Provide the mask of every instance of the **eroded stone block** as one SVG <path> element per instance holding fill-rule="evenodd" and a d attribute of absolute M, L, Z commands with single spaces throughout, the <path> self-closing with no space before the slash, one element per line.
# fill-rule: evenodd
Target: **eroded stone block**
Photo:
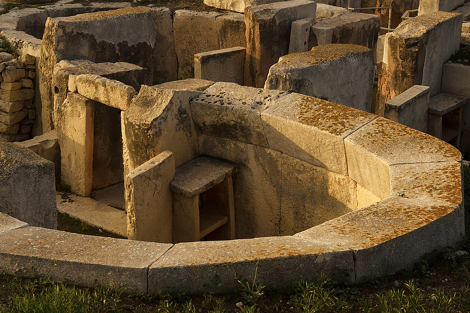
<path fill-rule="evenodd" d="M 241 47 L 233 47 L 235 48 L 230 48 L 200 53 L 194 55 L 194 77 L 198 79 L 203 79 L 218 82 L 216 81 L 231 82 L 243 85 L 245 54 L 245 48 Z"/>

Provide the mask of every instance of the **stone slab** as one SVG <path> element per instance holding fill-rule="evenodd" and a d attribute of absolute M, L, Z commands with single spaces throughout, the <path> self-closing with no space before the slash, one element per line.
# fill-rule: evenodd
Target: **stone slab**
<path fill-rule="evenodd" d="M 152 87 L 163 89 L 183 90 L 187 90 L 204 91 L 205 90 L 214 84 L 214 83 L 215 82 L 202 79 L 191 78 L 180 80 L 159 84 Z"/>
<path fill-rule="evenodd" d="M 302 52 L 308 52 L 308 45 L 310 29 L 315 19 L 305 19 L 294 21 L 292 22 L 290 38 L 289 49 L 289 54 L 293 53 Z"/>
<path fill-rule="evenodd" d="M 33 98 L 34 96 L 34 90 L 32 89 L 24 89 L 9 91 L 0 89 L 0 99 L 7 102 L 22 101 L 28 100 Z"/>
<path fill-rule="evenodd" d="M 219 293 L 233 291 L 241 287 L 237 279 L 244 278 L 251 283 L 256 275 L 256 281 L 270 286 L 279 287 L 296 283 L 302 279 L 312 280 L 321 273 L 332 276 L 336 268 L 347 273 L 346 281 L 354 281 L 353 275 L 354 263 L 351 252 L 344 250 L 330 251 L 329 247 L 317 241 L 313 242 L 306 240 L 289 237 L 270 237 L 242 240 L 183 243 L 177 244 L 149 268 L 149 293 L 154 293 L 161 289 L 168 289 L 191 293 L 196 293 L 202 291 Z"/>
<path fill-rule="evenodd" d="M 20 101 L 8 102 L 1 100 L 0 101 L 0 110 L 4 112 L 11 113 L 19 111 L 23 109 L 27 100 L 25 101 Z"/>
<path fill-rule="evenodd" d="M 297 94 L 291 94 L 278 100 L 276 104 L 264 111 L 261 115 L 269 147 L 298 159 L 343 175 L 347 175 L 348 167 L 346 161 L 346 154 L 343 139 L 367 123 L 374 119 L 374 115 L 319 99 Z"/>
<path fill-rule="evenodd" d="M 0 212 L 0 234 L 12 230 L 29 226 L 28 224 L 10 216 L 4 213 Z"/>
<path fill-rule="evenodd" d="M 244 72 L 245 52 L 246 52 L 244 47 L 235 47 L 231 48 L 217 50 L 201 53 L 194 54 L 194 77 L 198 79 L 203 79 L 216 82 L 220 81 L 227 82 L 232 82 L 243 86 Z"/>
<path fill-rule="evenodd" d="M 216 18 L 220 49 L 230 48 L 239 46 L 246 47 L 246 41 L 245 34 L 246 28 L 244 20 L 244 15 L 242 14 L 232 12 L 217 16 Z"/>
<path fill-rule="evenodd" d="M 415 85 L 396 97 L 386 102 L 384 117 L 422 132 L 427 132 L 428 126 L 428 120 L 429 98 L 430 88 L 427 86 Z"/>
<path fill-rule="evenodd" d="M 176 192 L 188 198 L 196 196 L 220 183 L 225 179 L 230 176 L 236 171 L 236 167 L 232 164 L 215 159 L 204 157 L 198 157 L 178 167 L 175 172 L 174 178 L 170 184 L 170 189 L 174 192 Z"/>
<path fill-rule="evenodd" d="M 78 196 L 70 193 L 57 192 L 56 198 L 57 204 L 57 209 L 59 212 L 67 214 L 88 224 L 105 230 L 112 233 L 117 234 L 127 239 L 126 213 L 125 211 L 114 208 L 90 198 Z"/>
<path fill-rule="evenodd" d="M 12 113 L 8 113 L 0 112 L 0 122 L 7 125 L 12 125 L 18 123 L 26 117 L 28 116 L 28 112 L 23 110 L 21 111 L 20 111 Z"/>
<path fill-rule="evenodd" d="M 430 98 L 429 105 L 429 113 L 439 115 L 443 115 L 448 113 L 460 107 L 465 105 L 469 103 L 469 98 L 465 96 L 449 94 L 444 93 L 440 93 Z"/>
<path fill-rule="evenodd" d="M 90 236 L 32 227 L 28 227 L 0 234 L 0 267 L 10 274 L 21 273 L 25 275 L 47 275 L 54 280 L 81 286 L 93 287 L 97 285 L 106 286 L 116 283 L 122 283 L 126 288 L 127 292 L 140 293 L 147 293 L 147 274 L 149 266 L 165 253 L 173 245 L 149 243 L 110 238 Z"/>
<path fill-rule="evenodd" d="M 126 205 L 127 219 L 127 232 L 129 239 L 158 242 L 165 242 L 170 243 L 173 241 L 172 236 L 173 212 L 172 207 L 172 193 L 170 189 L 170 184 L 175 174 L 175 158 L 172 152 L 168 151 L 163 151 L 155 157 L 134 169 L 125 178 Z"/>

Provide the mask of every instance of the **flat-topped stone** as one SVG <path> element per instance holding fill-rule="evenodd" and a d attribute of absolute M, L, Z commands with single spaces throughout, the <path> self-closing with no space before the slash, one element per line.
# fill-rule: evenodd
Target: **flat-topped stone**
<path fill-rule="evenodd" d="M 209 80 L 193 78 L 187 78 L 189 79 L 178 80 L 155 85 L 152 87 L 163 89 L 186 90 L 194 90 L 198 91 L 205 90 L 214 84 L 214 82 Z"/>
<path fill-rule="evenodd" d="M 469 98 L 465 96 L 456 95 L 452 94 L 441 93 L 430 98 L 429 107 L 429 113 L 439 115 L 443 115 L 448 113 L 468 103 Z"/>
<path fill-rule="evenodd" d="M 226 178 L 232 175 L 236 170 L 236 166 L 232 164 L 215 159 L 204 157 L 199 157 L 188 162 L 176 168 L 174 179 L 170 184 L 170 189 L 174 192 L 181 194 L 188 198 L 196 196 L 222 182 Z"/>

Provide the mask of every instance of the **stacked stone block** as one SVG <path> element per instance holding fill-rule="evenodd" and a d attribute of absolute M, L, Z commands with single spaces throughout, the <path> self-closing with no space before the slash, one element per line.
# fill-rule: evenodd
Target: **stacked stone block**
<path fill-rule="evenodd" d="M 35 63 L 35 57 L 27 54 L 17 59 L 12 59 L 8 61 L 0 63 L 0 141 L 19 141 L 28 139 L 35 116 L 35 111 L 33 103 L 34 93 Z"/>

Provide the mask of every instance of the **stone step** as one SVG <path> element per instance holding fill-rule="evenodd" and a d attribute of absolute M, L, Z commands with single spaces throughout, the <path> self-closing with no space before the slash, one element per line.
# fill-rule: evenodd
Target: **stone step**
<path fill-rule="evenodd" d="M 120 235 L 127 238 L 127 228 L 126 215 L 125 211 L 114 208 L 90 198 L 78 196 L 70 193 L 57 192 L 57 207 L 59 212 L 65 213 L 90 225 L 101 228 L 109 232 Z"/>

